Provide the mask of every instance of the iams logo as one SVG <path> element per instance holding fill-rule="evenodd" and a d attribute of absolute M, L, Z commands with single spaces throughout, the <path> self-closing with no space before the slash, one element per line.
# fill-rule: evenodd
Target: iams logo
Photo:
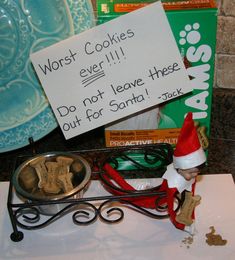
<path fill-rule="evenodd" d="M 198 111 L 193 113 L 193 118 L 198 119 L 207 118 L 207 108 L 208 110 L 207 98 L 209 94 L 209 84 L 208 82 L 210 78 L 210 71 L 211 67 L 208 63 L 212 56 L 212 50 L 210 46 L 205 44 L 200 45 L 201 35 L 199 31 L 200 27 L 200 23 L 195 23 L 191 25 L 187 24 L 184 28 L 184 30 L 180 31 L 180 36 L 179 43 L 182 47 L 185 45 L 189 46 L 187 50 L 183 50 L 184 53 L 180 52 L 187 60 L 191 65 L 187 69 L 188 74 L 191 79 L 191 86 L 193 90 L 197 90 L 196 94 L 186 99 L 185 104 L 189 107 L 196 109 Z M 194 66 L 193 63 L 200 64 Z"/>

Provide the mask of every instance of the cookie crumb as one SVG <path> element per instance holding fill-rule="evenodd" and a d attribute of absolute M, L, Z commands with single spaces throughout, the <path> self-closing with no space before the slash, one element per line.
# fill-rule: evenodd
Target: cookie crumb
<path fill-rule="evenodd" d="M 216 231 L 215 230 L 214 226 L 211 226 L 210 228 L 211 232 L 206 234 L 206 243 L 210 246 L 214 245 L 215 246 L 223 246 L 227 244 L 227 240 L 223 239 L 222 240 L 222 236 L 218 234 L 215 234 Z"/>
<path fill-rule="evenodd" d="M 189 250 L 190 246 L 191 244 L 192 246 L 193 241 L 193 236 L 187 236 L 189 237 L 185 237 L 182 241 L 181 240 L 182 244 L 186 245 L 186 246 Z"/>

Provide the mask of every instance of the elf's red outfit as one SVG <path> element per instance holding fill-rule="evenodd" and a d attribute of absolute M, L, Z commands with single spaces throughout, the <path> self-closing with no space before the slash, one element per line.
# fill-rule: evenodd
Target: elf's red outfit
<path fill-rule="evenodd" d="M 162 185 L 163 185 L 167 192 L 167 198 L 168 210 L 171 220 L 176 227 L 180 229 L 185 230 L 185 225 L 177 222 L 175 218 L 176 214 L 174 210 L 174 198 L 177 193 L 182 193 L 184 190 L 189 191 L 194 195 L 196 179 L 195 181 L 195 177 L 188 181 L 181 175 L 177 171 L 177 169 L 187 170 L 192 168 L 196 168 L 201 165 L 206 161 L 206 157 L 199 140 L 192 116 L 192 113 L 188 113 L 184 121 L 178 140 L 174 153 L 173 160 L 173 164 L 168 166 L 167 170 L 163 176 L 164 181 Z M 192 218 L 194 219 L 194 210 Z"/>
<path fill-rule="evenodd" d="M 195 126 L 192 117 L 192 113 L 188 113 L 186 117 L 180 133 L 174 154 L 173 159 L 173 163 L 167 166 L 167 170 L 163 176 L 163 181 L 158 191 L 166 192 L 167 196 L 160 200 L 158 206 L 167 204 L 167 208 L 170 219 L 176 228 L 190 232 L 190 227 L 176 221 L 176 213 L 174 209 L 174 204 L 177 193 L 181 193 L 184 191 L 189 191 L 194 194 L 196 180 L 193 178 L 190 180 L 186 180 L 183 176 L 178 173 L 177 169 L 185 170 L 198 167 L 206 161 L 206 157 L 204 152 L 200 144 Z M 104 169 L 107 173 L 105 178 L 108 183 L 112 184 L 111 179 L 123 189 L 125 190 L 134 191 L 135 189 L 130 185 L 120 176 L 116 170 L 112 168 L 109 164 L 105 164 Z M 158 197 L 154 196 L 150 197 L 132 199 L 131 201 L 135 204 L 142 207 L 151 208 L 155 208 L 156 206 L 155 202 Z M 122 195 L 123 193 L 116 190 L 110 190 L 117 195 Z M 192 215 L 193 220 L 194 218 L 194 211 Z"/>
<path fill-rule="evenodd" d="M 178 193 L 181 193 L 186 190 L 192 192 L 194 196 L 195 184 L 196 183 L 195 178 L 194 178 L 189 181 L 186 181 L 185 178 L 178 173 L 173 164 L 172 164 L 167 167 L 167 171 L 166 172 L 163 176 L 164 179 L 162 185 L 162 190 L 166 191 L 167 195 L 166 200 L 168 208 L 168 213 L 170 217 L 170 219 L 177 229 L 185 230 L 185 225 L 176 221 L 176 213 L 174 210 L 174 204 L 175 198 Z M 192 218 L 194 219 L 194 212 Z"/>

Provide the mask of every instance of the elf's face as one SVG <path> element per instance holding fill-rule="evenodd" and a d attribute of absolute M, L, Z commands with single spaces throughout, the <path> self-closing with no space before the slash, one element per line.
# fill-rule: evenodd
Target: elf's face
<path fill-rule="evenodd" d="M 199 168 L 195 167 L 194 168 L 186 169 L 178 169 L 178 173 L 181 175 L 188 181 L 196 177 L 200 172 Z"/>

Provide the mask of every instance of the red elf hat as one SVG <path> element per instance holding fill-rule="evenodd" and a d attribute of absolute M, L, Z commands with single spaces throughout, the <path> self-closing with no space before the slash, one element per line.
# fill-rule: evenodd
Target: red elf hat
<path fill-rule="evenodd" d="M 195 167 L 196 167 L 202 164 L 206 161 L 206 157 L 204 151 L 201 146 L 194 123 L 191 112 L 189 112 L 186 117 L 185 119 L 179 135 L 177 144 L 174 152 L 173 159 L 173 163 L 175 168 L 178 169 L 189 169 Z"/>

